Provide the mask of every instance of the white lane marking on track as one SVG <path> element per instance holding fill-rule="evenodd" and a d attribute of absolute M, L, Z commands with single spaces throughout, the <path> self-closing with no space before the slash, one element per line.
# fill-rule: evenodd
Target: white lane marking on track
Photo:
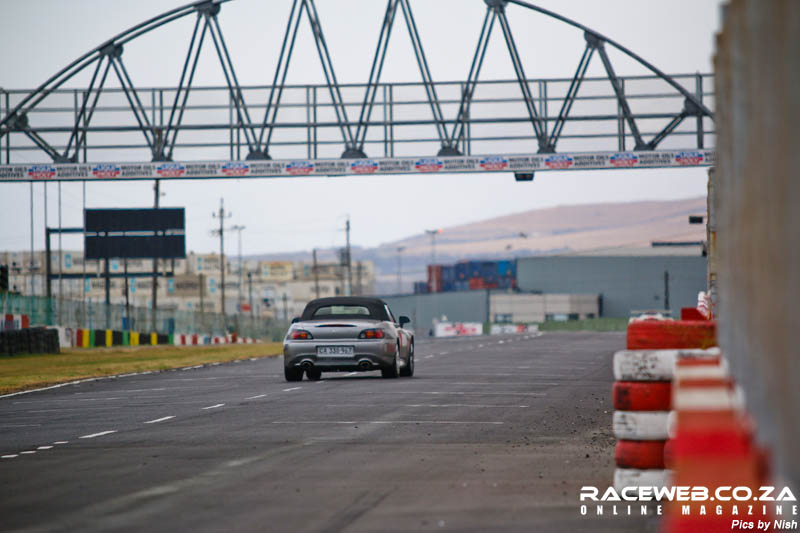
<path fill-rule="evenodd" d="M 45 446 L 40 446 L 36 449 L 39 450 L 48 450 L 53 448 L 53 446 L 52 445 L 49 445 Z"/>
<path fill-rule="evenodd" d="M 34 450 L 30 450 L 26 451 L 22 451 L 19 453 L 25 455 L 30 454 L 34 454 L 37 452 Z"/>
<path fill-rule="evenodd" d="M 272 424 L 378 424 L 382 425 L 403 424 L 442 424 L 465 425 L 504 425 L 503 421 L 448 421 L 426 420 L 408 420 L 386 421 L 377 420 L 379 421 L 273 421 Z"/>
<path fill-rule="evenodd" d="M 108 430 L 106 431 L 100 432 L 79 437 L 79 438 L 84 439 L 86 439 L 93 438 L 110 434 L 118 432 L 115 430 Z"/>
<path fill-rule="evenodd" d="M 246 400 L 250 400 L 262 398 L 266 396 L 266 394 L 259 394 L 261 395 L 252 396 L 244 399 Z"/>
<path fill-rule="evenodd" d="M 171 416 L 167 416 L 160 418 L 144 422 L 146 424 L 152 424 L 161 422 L 175 418 L 175 417 L 176 416 L 172 415 Z"/>
<path fill-rule="evenodd" d="M 217 404 L 201 408 L 202 410 L 206 410 L 218 408 L 222 407 L 226 404 L 222 403 L 218 403 L 220 404 Z"/>
<path fill-rule="evenodd" d="M 56 445 L 60 445 L 67 444 L 70 442 L 68 441 L 56 441 L 52 444 Z"/>
<path fill-rule="evenodd" d="M 288 392 L 298 390 L 299 390 L 303 387 L 291 387 L 293 388 L 288 388 L 283 390 L 283 392 Z"/>
<path fill-rule="evenodd" d="M 434 355 L 428 355 L 423 357 L 425 358 L 423 359 L 427 359 L 434 358 Z"/>
<path fill-rule="evenodd" d="M 504 342 L 505 341 L 502 340 L 498 341 L 498 344 L 504 344 Z"/>
<path fill-rule="evenodd" d="M 116 394 L 134 392 L 162 391 L 166 390 L 166 388 L 147 388 L 143 389 L 128 389 L 111 391 L 107 391 L 107 393 Z M 95 394 L 102 394 L 105 392 L 99 391 L 94 391 L 90 392 L 77 392 L 71 393 L 76 396 L 80 395 Z"/>
<path fill-rule="evenodd" d="M 4 455 L 0 456 L 0 458 L 5 459 L 10 459 L 18 457 L 18 454 L 7 454 L 9 455 Z"/>
<path fill-rule="evenodd" d="M 0 428 L 11 428 L 30 427 L 38 427 L 42 425 L 40 424 L 0 424 Z"/>
<path fill-rule="evenodd" d="M 24 405 L 38 403 L 46 403 L 67 402 L 71 403 L 80 402 L 103 401 L 117 400 L 124 399 L 121 397 L 112 397 L 108 398 L 80 398 L 58 399 L 27 400 L 19 401 L 12 401 L 11 403 L 14 405 Z"/>
<path fill-rule="evenodd" d="M 418 394 L 441 395 L 477 395 L 486 396 L 495 395 L 518 396 L 537 396 L 535 397 L 547 396 L 547 394 L 543 392 L 532 392 L 528 393 L 524 392 L 504 392 L 482 391 L 471 391 L 467 392 L 461 391 L 444 392 L 440 391 L 369 391 L 363 391 L 362 394 Z"/>
<path fill-rule="evenodd" d="M 527 408 L 527 405 L 511 405 L 489 404 L 475 404 L 453 403 L 451 404 L 391 404 L 399 407 L 420 408 L 454 408 L 463 407 L 486 408 L 500 408 L 504 409 L 511 408 Z M 323 406 L 328 408 L 349 407 L 358 407 L 373 406 L 377 404 L 373 403 L 369 404 L 361 403 L 339 403 L 337 404 L 326 404 Z"/>

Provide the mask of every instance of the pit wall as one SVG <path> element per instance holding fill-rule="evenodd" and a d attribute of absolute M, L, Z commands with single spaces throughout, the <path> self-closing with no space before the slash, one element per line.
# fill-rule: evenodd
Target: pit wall
<path fill-rule="evenodd" d="M 800 423 L 800 345 L 796 337 L 800 327 L 800 135 L 797 129 L 800 122 L 800 67 L 800 3 L 795 0 L 733 0 L 723 10 L 723 31 L 718 35 L 715 68 L 717 147 L 717 166 L 713 175 L 713 208 L 715 216 L 718 290 L 715 314 L 718 318 L 720 347 L 729 357 L 731 369 L 746 394 L 748 406 L 757 419 L 758 439 L 773 450 L 776 477 L 800 489 Z"/>

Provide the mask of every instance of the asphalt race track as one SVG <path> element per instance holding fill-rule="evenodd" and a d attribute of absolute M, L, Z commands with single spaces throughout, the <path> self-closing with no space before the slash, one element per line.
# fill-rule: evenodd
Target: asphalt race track
<path fill-rule="evenodd" d="M 657 530 L 654 518 L 580 516 L 578 495 L 581 485 L 609 486 L 613 473 L 610 394 L 612 353 L 625 345 L 623 333 L 549 333 L 542 335 L 441 339 L 417 343 L 415 378 L 382 379 L 379 372 L 360 374 L 325 374 L 320 382 L 286 383 L 282 376 L 282 358 L 269 358 L 198 368 L 94 381 L 0 399 L 0 531 L 14 531 L 630 531 Z"/>

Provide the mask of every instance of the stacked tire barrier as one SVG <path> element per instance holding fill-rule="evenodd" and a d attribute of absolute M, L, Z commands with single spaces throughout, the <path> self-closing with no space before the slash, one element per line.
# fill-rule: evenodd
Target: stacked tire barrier
<path fill-rule="evenodd" d="M 23 354 L 38 353 L 60 353 L 59 333 L 56 329 L 36 328 L 26 328 L 16 330 L 0 331 L 0 355 L 6 355 L 11 356 Z"/>
<path fill-rule="evenodd" d="M 174 345 L 197 345 L 220 344 L 250 344 L 258 342 L 258 339 L 247 337 L 240 337 L 234 333 L 223 337 L 221 336 L 207 336 L 195 334 L 174 334 Z"/>
<path fill-rule="evenodd" d="M 123 346 L 156 345 L 169 345 L 174 343 L 173 335 L 150 333 L 141 333 L 132 331 L 102 330 L 80 329 L 74 330 L 74 339 L 73 346 L 85 348 L 100 347 Z"/>
<path fill-rule="evenodd" d="M 685 357 L 712 357 L 718 350 L 704 350 L 716 345 L 715 324 L 710 321 L 648 319 L 640 320 L 634 319 L 628 324 L 626 350 L 615 353 L 613 364 L 615 382 L 612 389 L 614 411 L 612 425 L 616 439 L 614 486 L 618 491 L 627 486 L 668 486 L 671 476 L 665 461 L 665 453 L 674 416 L 671 411 L 675 362 Z"/>
<path fill-rule="evenodd" d="M 0 331 L 16 330 L 25 329 L 30 327 L 29 319 L 28 315 L 20 314 L 6 314 L 1 316 L 3 317 L 2 324 L 0 324 Z"/>

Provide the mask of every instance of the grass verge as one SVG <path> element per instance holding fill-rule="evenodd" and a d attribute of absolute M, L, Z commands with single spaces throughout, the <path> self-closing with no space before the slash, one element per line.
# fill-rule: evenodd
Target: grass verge
<path fill-rule="evenodd" d="M 544 322 L 539 325 L 539 331 L 625 331 L 628 323 L 628 318 L 613 318 L 607 317 L 605 318 L 600 318 L 561 322 L 553 321 Z"/>
<path fill-rule="evenodd" d="M 134 372 L 163 370 L 216 362 L 225 362 L 243 358 L 276 356 L 282 353 L 282 343 L 274 343 L 199 346 L 154 346 L 77 349 L 63 349 L 61 354 L 31 354 L 0 357 L 0 394 L 4 394 L 82 379 Z"/>

